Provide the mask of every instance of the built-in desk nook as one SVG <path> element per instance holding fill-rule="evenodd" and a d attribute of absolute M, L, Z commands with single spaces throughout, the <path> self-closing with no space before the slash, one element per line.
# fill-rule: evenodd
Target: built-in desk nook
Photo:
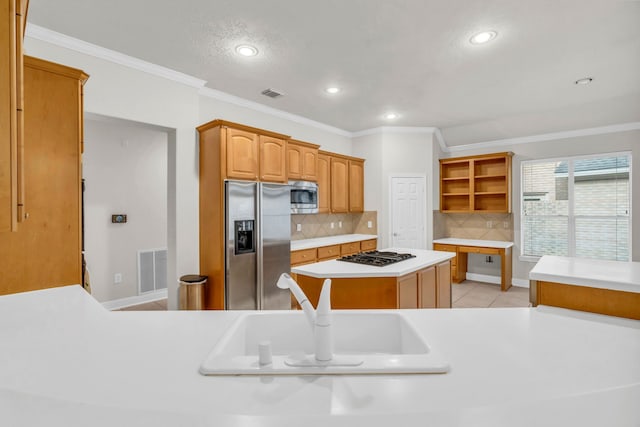
<path fill-rule="evenodd" d="M 481 240 L 454 238 L 444 238 L 435 240 L 434 241 L 433 249 L 439 251 L 455 252 L 456 257 L 451 260 L 451 270 L 452 282 L 459 283 L 466 280 L 468 253 L 476 254 L 497 255 L 501 257 L 501 290 L 506 291 L 511 287 L 512 269 L 512 250 L 513 242 L 486 240 Z"/>

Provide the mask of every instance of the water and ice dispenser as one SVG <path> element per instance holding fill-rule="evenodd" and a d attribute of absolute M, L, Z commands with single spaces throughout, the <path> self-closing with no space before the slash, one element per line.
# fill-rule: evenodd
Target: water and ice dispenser
<path fill-rule="evenodd" d="M 255 245 L 254 226 L 255 220 L 241 220 L 239 221 L 234 221 L 235 239 L 235 255 L 250 253 L 255 253 Z"/>

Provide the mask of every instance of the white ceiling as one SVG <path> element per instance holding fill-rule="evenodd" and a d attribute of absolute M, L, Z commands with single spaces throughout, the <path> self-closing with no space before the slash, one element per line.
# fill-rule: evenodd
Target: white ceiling
<path fill-rule="evenodd" d="M 449 146 L 506 138 L 640 121 L 640 1 L 544 0 L 388 0 L 384 1 L 364 0 L 108 0 L 30 0 L 28 22 L 208 81 L 205 86 L 352 132 L 382 126 L 434 126 L 441 129 Z M 485 45 L 471 45 L 468 41 L 473 34 L 486 29 L 498 30 L 498 38 Z M 250 59 L 237 56 L 233 48 L 242 43 L 254 44 L 260 51 L 259 56 Z M 269 87 L 286 94 L 278 99 L 270 99 L 259 93 Z M 339 85 L 344 92 L 331 96 L 323 91 L 329 85 Z M 388 122 L 381 115 L 391 109 L 402 117 Z M 574 85 L 576 78 L 594 77 L 592 85 Z"/>

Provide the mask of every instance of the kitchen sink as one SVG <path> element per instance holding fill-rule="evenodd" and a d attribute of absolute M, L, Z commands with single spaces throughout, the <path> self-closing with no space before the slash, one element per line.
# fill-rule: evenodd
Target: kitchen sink
<path fill-rule="evenodd" d="M 432 350 L 406 317 L 401 313 L 370 311 L 332 311 L 334 354 L 336 360 L 347 360 L 349 363 L 316 363 L 308 366 L 292 364 L 291 360 L 313 359 L 314 348 L 312 331 L 302 311 L 266 311 L 242 314 L 215 346 L 199 368 L 202 375 L 315 375 L 338 374 L 412 374 L 447 373 L 450 365 Z M 259 346 L 269 349 L 270 363 L 259 363 Z"/>

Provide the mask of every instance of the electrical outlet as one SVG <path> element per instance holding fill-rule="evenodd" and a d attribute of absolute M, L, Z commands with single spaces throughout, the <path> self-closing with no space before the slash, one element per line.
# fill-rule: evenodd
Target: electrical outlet
<path fill-rule="evenodd" d="M 114 275 L 114 284 L 118 284 L 122 283 L 122 275 L 121 273 L 117 273 L 115 274 Z"/>
<path fill-rule="evenodd" d="M 330 223 L 330 228 L 333 229 L 335 228 L 335 223 L 333 222 Z"/>
<path fill-rule="evenodd" d="M 296 231 L 300 232 L 302 229 L 302 225 L 300 224 L 296 224 Z"/>
<path fill-rule="evenodd" d="M 341 228 L 342 228 L 342 221 L 339 221 L 338 223 L 338 227 Z"/>
<path fill-rule="evenodd" d="M 370 228 L 374 228 L 373 227 L 372 221 L 368 221 L 367 224 L 367 228 L 372 229 Z"/>
<path fill-rule="evenodd" d="M 492 221 L 487 221 L 486 224 L 486 228 L 491 229 L 492 227 Z"/>
<path fill-rule="evenodd" d="M 510 225 L 508 221 L 504 221 L 503 224 L 503 228 L 507 229 L 510 228 Z"/>

